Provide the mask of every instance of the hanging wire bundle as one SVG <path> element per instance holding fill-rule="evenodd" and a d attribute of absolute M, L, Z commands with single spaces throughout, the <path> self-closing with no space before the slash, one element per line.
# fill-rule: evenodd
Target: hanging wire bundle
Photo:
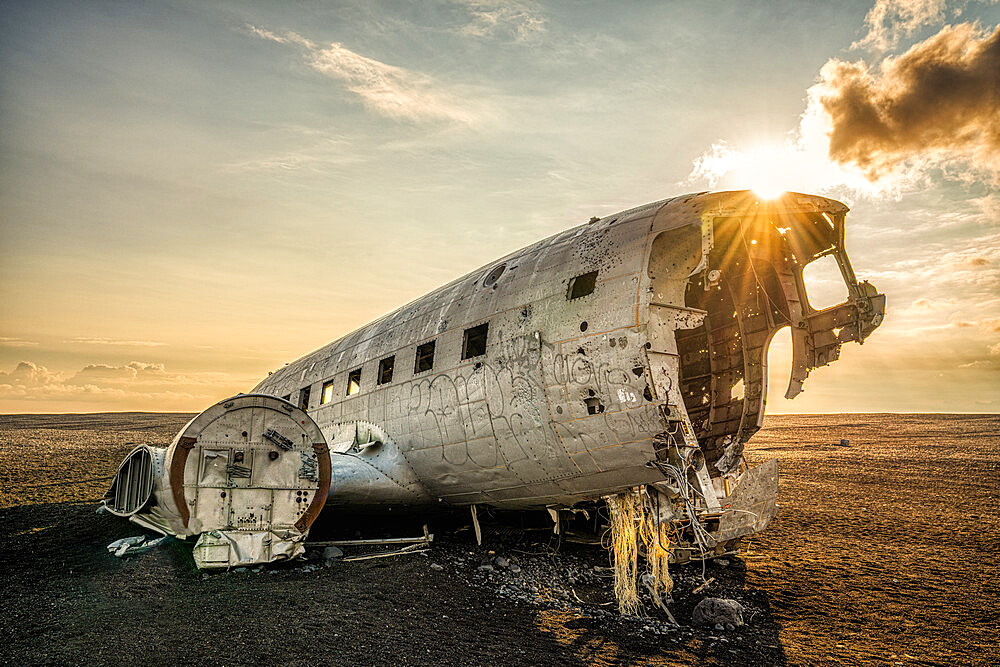
<path fill-rule="evenodd" d="M 645 547 L 647 570 L 652 578 L 651 594 L 657 599 L 658 604 L 662 604 L 659 599 L 661 595 L 669 596 L 673 589 L 673 582 L 668 570 L 671 553 L 670 537 L 668 531 L 668 523 L 659 521 L 656 511 L 645 511 L 640 524 L 639 535 Z"/>
<path fill-rule="evenodd" d="M 624 493 L 606 497 L 606 501 L 609 509 L 611 541 L 609 547 L 613 557 L 614 589 L 620 613 L 624 615 L 634 616 L 639 614 L 640 610 L 636 581 L 637 575 L 638 540 L 637 529 L 638 521 L 643 512 L 642 503 L 637 493 L 629 491 Z"/>
<path fill-rule="evenodd" d="M 659 522 L 657 513 L 647 506 L 646 498 L 638 489 L 605 498 L 610 516 L 610 543 L 608 547 L 613 558 L 614 588 L 620 611 L 623 615 L 639 615 L 641 611 L 637 588 L 639 541 L 643 543 L 650 583 L 648 587 L 655 603 L 665 610 L 663 596 L 669 597 L 674 585 L 668 570 L 671 553 L 669 526 L 666 522 Z"/>

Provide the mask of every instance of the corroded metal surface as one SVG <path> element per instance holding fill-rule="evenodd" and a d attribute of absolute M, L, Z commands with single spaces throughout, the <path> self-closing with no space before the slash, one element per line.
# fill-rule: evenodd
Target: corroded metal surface
<path fill-rule="evenodd" d="M 142 526 L 183 538 L 200 536 L 195 558 L 200 567 L 220 567 L 276 560 L 302 554 L 307 531 L 328 500 L 331 476 L 331 457 L 324 437 L 311 417 L 294 406 L 273 396 L 248 394 L 224 400 L 192 419 L 166 448 L 147 448 L 152 465 L 141 467 L 148 475 L 142 482 L 153 489 L 144 502 L 127 512 L 115 511 Z M 118 490 L 135 484 L 133 471 L 123 465 L 104 503 L 111 510 L 121 506 Z"/>
<path fill-rule="evenodd" d="M 272 373 L 247 396 L 229 398 L 192 421 L 165 453 L 151 494 L 160 501 L 131 519 L 182 536 L 202 533 L 202 553 L 265 559 L 273 526 L 246 527 L 206 498 L 228 488 L 235 494 L 273 492 L 274 479 L 234 460 L 205 478 L 205 437 L 200 425 L 217 424 L 227 433 L 246 423 L 261 447 L 248 448 L 214 438 L 214 456 L 284 456 L 303 439 L 301 476 L 315 493 L 286 524 L 301 537 L 329 496 L 329 507 L 375 510 L 439 505 L 547 509 L 553 512 L 638 487 L 659 522 L 672 522 L 678 552 L 720 553 L 741 536 L 761 530 L 774 515 L 778 471 L 771 466 L 747 471 L 742 455 L 745 442 L 760 428 L 765 411 L 767 349 L 775 333 L 787 325 L 792 330 L 793 361 L 787 396 L 794 398 L 811 370 L 837 360 L 843 342 L 862 342 L 882 321 L 886 299 L 867 282 L 857 282 L 844 248 L 845 205 L 827 198 L 791 193 L 767 201 L 745 191 L 696 194 L 667 199 L 588 222 L 503 257 Z M 836 260 L 850 297 L 845 303 L 818 311 L 810 305 L 803 277 L 804 266 L 829 254 Z M 285 413 L 278 421 L 240 417 L 237 402 L 270 401 L 268 414 Z M 117 498 L 112 489 L 109 507 L 127 507 L 143 499 L 139 492 Z M 285 512 L 286 503 L 273 502 L 267 512 Z M 295 551 L 279 539 L 282 557 Z"/>
<path fill-rule="evenodd" d="M 767 346 L 777 329 L 793 326 L 796 353 L 792 384 L 798 388 L 810 369 L 834 361 L 842 341 L 862 340 L 880 321 L 885 299 L 866 283 L 857 284 L 843 248 L 844 204 L 821 197 L 789 193 L 774 202 L 763 202 L 749 192 L 697 194 L 660 201 L 570 229 L 489 264 L 274 372 L 254 390 L 295 400 L 308 387 L 309 412 L 328 436 L 360 420 L 377 424 L 391 439 L 391 454 L 356 452 L 344 473 L 390 480 L 384 493 L 358 497 L 335 479 L 331 492 L 335 503 L 438 502 L 518 507 L 567 506 L 628 487 L 659 481 L 663 476 L 648 463 L 657 458 L 653 440 L 670 427 L 664 407 L 689 429 L 704 452 L 711 478 L 734 474 L 745 442 L 759 428 L 764 412 Z M 807 262 L 832 253 L 844 269 L 851 301 L 817 313 L 809 308 L 801 272 Z M 464 330 L 483 323 L 489 324 L 486 354 L 462 360 Z M 432 370 L 415 372 L 416 346 L 434 340 L 435 354 Z M 594 292 L 571 299 L 574 278 L 597 271 Z M 389 357 L 395 361 L 392 382 L 377 384 L 378 362 Z M 347 375 L 360 368 L 360 391 L 348 396 Z"/>

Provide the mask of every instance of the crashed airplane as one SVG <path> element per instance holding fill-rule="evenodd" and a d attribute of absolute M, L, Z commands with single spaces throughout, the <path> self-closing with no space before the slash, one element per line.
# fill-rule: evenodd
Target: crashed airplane
<path fill-rule="evenodd" d="M 558 522 L 559 513 L 630 492 L 643 501 L 657 525 L 667 528 L 672 562 L 733 550 L 741 537 L 761 531 L 776 514 L 777 462 L 747 468 L 742 451 L 765 417 L 767 346 L 777 331 L 790 326 L 793 355 L 787 397 L 797 396 L 811 370 L 837 360 L 843 342 L 863 342 L 883 320 L 886 299 L 870 283 L 857 281 L 844 247 L 846 205 L 823 197 L 789 192 L 768 201 L 748 191 L 682 195 L 592 220 L 501 258 L 268 375 L 252 392 L 224 400 L 192 419 L 167 447 L 142 446 L 127 455 L 102 503 L 108 511 L 163 534 L 196 539 L 194 554 L 199 568 L 220 568 L 292 558 L 302 554 L 309 529 L 321 512 L 482 506 L 549 510 Z M 829 254 L 835 259 L 850 297 L 844 303 L 817 311 L 809 303 L 802 274 L 805 265 Z"/>

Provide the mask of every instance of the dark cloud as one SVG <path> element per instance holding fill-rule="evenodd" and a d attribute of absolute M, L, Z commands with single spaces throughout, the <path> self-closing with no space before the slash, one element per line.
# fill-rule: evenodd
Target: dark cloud
<path fill-rule="evenodd" d="M 933 37 L 917 44 L 899 56 L 887 58 L 875 69 L 865 63 L 830 60 L 820 71 L 821 82 L 810 90 L 810 98 L 819 104 L 832 126 L 829 135 L 829 157 L 839 163 L 857 165 L 873 182 L 907 164 L 950 167 L 961 164 L 966 171 L 1000 181 L 1000 25 L 988 34 L 978 24 L 967 23 L 945 27 Z"/>

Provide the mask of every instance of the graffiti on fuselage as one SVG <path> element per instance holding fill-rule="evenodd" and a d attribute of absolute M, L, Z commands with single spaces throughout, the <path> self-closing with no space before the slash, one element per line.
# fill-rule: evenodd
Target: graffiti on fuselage
<path fill-rule="evenodd" d="M 631 352 L 627 335 L 617 335 L 612 349 L 606 336 L 588 342 L 587 346 L 608 345 L 607 351 L 595 350 L 590 355 L 574 344 L 568 354 L 563 345 L 546 343 L 534 334 L 511 338 L 494 343 L 489 356 L 451 371 L 410 381 L 406 413 L 422 423 L 421 438 L 427 446 L 439 446 L 442 460 L 450 465 L 489 468 L 504 466 L 517 471 L 523 482 L 578 474 L 582 471 L 572 458 L 574 454 L 649 438 L 662 429 L 655 406 L 647 398 L 645 373 L 635 332 L 631 332 Z M 601 408 L 589 411 L 585 398 L 596 398 Z"/>

